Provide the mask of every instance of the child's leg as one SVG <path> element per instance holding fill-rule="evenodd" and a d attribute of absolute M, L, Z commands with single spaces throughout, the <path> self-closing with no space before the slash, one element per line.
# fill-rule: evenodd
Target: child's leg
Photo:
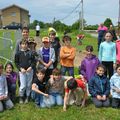
<path fill-rule="evenodd" d="M 52 93 L 50 96 L 49 94 L 50 103 L 51 101 L 51 106 L 53 106 L 57 103 L 55 101 L 55 97 Z"/>
<path fill-rule="evenodd" d="M 102 107 L 102 101 L 98 100 L 95 96 L 94 98 L 92 98 L 94 104 L 97 108 Z"/>
<path fill-rule="evenodd" d="M 2 101 L 0 101 L 0 112 L 2 112 L 4 110 Z"/>
<path fill-rule="evenodd" d="M 113 66 L 113 62 L 109 62 L 108 69 L 109 79 L 110 79 L 114 72 Z"/>
<path fill-rule="evenodd" d="M 69 67 L 68 70 L 69 76 L 73 76 L 74 78 L 74 67 Z"/>
<path fill-rule="evenodd" d="M 24 97 L 25 92 L 26 88 L 26 73 L 23 73 L 19 72 L 20 78 L 20 82 L 19 95 L 20 97 Z"/>
<path fill-rule="evenodd" d="M 56 94 L 56 104 L 59 105 L 63 105 L 63 99 L 62 95 L 58 94 Z"/>
<path fill-rule="evenodd" d="M 67 68 L 63 66 L 61 66 L 61 73 L 64 77 L 66 74 Z"/>
<path fill-rule="evenodd" d="M 110 106 L 110 102 L 108 97 L 104 102 L 103 100 L 103 107 L 109 107 Z"/>
<path fill-rule="evenodd" d="M 16 84 L 11 84 L 11 88 L 9 89 L 11 89 L 11 93 L 9 94 L 11 94 L 10 98 L 13 102 L 15 100 L 16 94 Z"/>
<path fill-rule="evenodd" d="M 118 108 L 119 107 L 120 99 L 114 98 L 112 98 L 112 107 L 114 108 Z"/>
<path fill-rule="evenodd" d="M 26 97 L 29 97 L 31 92 L 32 83 L 33 75 L 33 70 L 30 70 L 32 71 L 25 73 L 27 74 L 27 78 L 26 83 L 27 81 L 26 86 Z"/>
<path fill-rule="evenodd" d="M 5 106 L 6 109 L 10 109 L 14 107 L 14 106 L 11 100 L 9 99 L 5 100 L 3 102 Z"/>

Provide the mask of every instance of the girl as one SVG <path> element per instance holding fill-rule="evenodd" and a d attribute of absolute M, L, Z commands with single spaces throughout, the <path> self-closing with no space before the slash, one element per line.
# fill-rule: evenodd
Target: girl
<path fill-rule="evenodd" d="M 6 76 L 8 87 L 8 94 L 11 100 L 14 101 L 16 96 L 16 83 L 17 77 L 17 73 L 13 71 L 14 69 L 13 65 L 11 64 L 13 63 L 7 63 L 5 66 Z"/>
<path fill-rule="evenodd" d="M 7 84 L 6 77 L 3 73 L 3 66 L 4 65 L 0 64 L 0 111 L 1 113 L 4 109 L 5 106 L 6 109 L 10 109 L 13 108 L 14 105 L 13 104 L 11 100 L 9 99 L 8 94 L 8 89 Z"/>
<path fill-rule="evenodd" d="M 90 79 L 88 83 L 89 93 L 91 94 L 93 102 L 94 103 L 96 107 L 108 107 L 110 103 L 109 101 L 109 97 L 108 99 L 110 92 L 110 86 L 108 78 L 105 76 L 104 77 L 105 67 L 101 64 L 99 65 L 98 66 L 96 70 L 96 74 L 91 78 L 91 81 Z"/>
<path fill-rule="evenodd" d="M 107 33 L 106 31 L 105 37 L 105 41 L 104 42 L 100 44 L 99 55 L 99 59 L 106 68 L 105 76 L 106 74 L 106 77 L 108 72 L 109 80 L 113 74 L 114 69 L 112 68 L 115 68 L 116 60 L 116 47 L 115 43 L 112 42 L 112 37 L 113 39 L 112 33 L 108 31 Z"/>
<path fill-rule="evenodd" d="M 112 97 L 112 107 L 115 108 L 120 108 L 120 64 L 118 64 L 116 68 L 116 73 L 111 77 L 110 82 L 111 91 Z"/>

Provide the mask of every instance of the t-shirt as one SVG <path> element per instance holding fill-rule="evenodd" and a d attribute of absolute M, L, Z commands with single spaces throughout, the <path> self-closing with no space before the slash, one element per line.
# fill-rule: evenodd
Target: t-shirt
<path fill-rule="evenodd" d="M 83 89 L 85 89 L 85 84 L 83 80 L 77 79 L 76 78 L 77 86 L 78 87 L 79 87 Z M 69 90 L 71 89 L 67 88 L 65 90 L 66 93 L 69 93 Z"/>
<path fill-rule="evenodd" d="M 43 47 L 42 53 L 43 57 L 43 61 L 46 63 L 50 62 L 49 61 L 50 51 L 49 47 L 48 49 Z"/>
<path fill-rule="evenodd" d="M 38 88 L 41 92 L 45 92 L 46 88 L 44 87 L 46 87 L 46 83 L 44 82 L 42 82 L 36 78 L 33 83 L 34 84 L 36 84 Z"/>

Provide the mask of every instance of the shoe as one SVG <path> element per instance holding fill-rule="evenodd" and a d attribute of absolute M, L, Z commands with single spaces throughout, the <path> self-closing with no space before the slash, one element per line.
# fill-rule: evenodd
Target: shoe
<path fill-rule="evenodd" d="M 19 99 L 19 103 L 21 104 L 25 103 L 23 101 L 23 98 L 21 96 Z"/>
<path fill-rule="evenodd" d="M 30 102 L 29 101 L 29 97 L 26 97 L 25 102 L 26 103 Z"/>

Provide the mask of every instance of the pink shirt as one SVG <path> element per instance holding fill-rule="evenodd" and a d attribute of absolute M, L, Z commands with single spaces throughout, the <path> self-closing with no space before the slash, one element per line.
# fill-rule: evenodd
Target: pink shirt
<path fill-rule="evenodd" d="M 117 63 L 120 63 L 120 40 L 116 40 L 116 55 L 117 59 L 116 57 Z"/>
<path fill-rule="evenodd" d="M 99 26 L 97 31 L 103 30 L 106 31 L 109 29 L 105 26 L 101 27 L 102 26 Z"/>

